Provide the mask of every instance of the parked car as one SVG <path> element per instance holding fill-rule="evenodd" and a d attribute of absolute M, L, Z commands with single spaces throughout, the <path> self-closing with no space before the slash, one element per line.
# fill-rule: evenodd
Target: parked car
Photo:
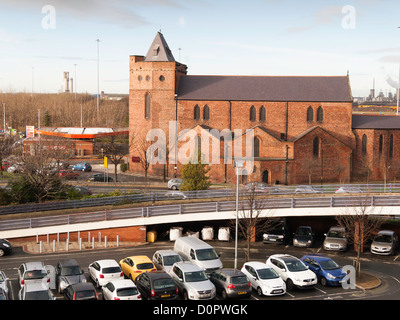
<path fill-rule="evenodd" d="M 6 296 L 8 297 L 9 288 L 8 287 L 8 279 L 3 271 L 0 271 L 0 291 L 3 291 Z"/>
<path fill-rule="evenodd" d="M 311 185 L 300 185 L 296 187 L 295 192 L 296 193 L 322 193 L 322 190 L 318 189 L 315 187 Z"/>
<path fill-rule="evenodd" d="M 117 261 L 110 259 L 102 259 L 104 260 L 99 260 L 92 263 L 88 266 L 89 275 L 95 283 L 97 287 L 102 287 L 108 282 L 113 280 L 122 279 L 125 277 Z"/>
<path fill-rule="evenodd" d="M 134 281 L 137 276 L 141 273 L 148 271 L 156 271 L 156 268 L 151 260 L 146 256 L 131 256 L 120 260 L 119 264 L 125 276 L 133 281 Z"/>
<path fill-rule="evenodd" d="M 346 236 L 346 232 L 345 228 L 339 227 L 331 227 L 327 234 L 325 234 L 325 239 L 323 243 L 323 246 L 324 250 L 343 251 L 347 250 L 348 245 L 348 241 Z"/>
<path fill-rule="evenodd" d="M 77 283 L 69 285 L 63 292 L 64 294 L 64 298 L 67 300 L 99 300 L 98 295 L 95 288 L 93 284 L 89 282 L 84 282 L 86 283 Z"/>
<path fill-rule="evenodd" d="M 310 288 L 314 288 L 317 283 L 317 277 L 315 273 L 308 269 L 306 265 L 299 259 L 291 255 L 285 254 L 276 254 L 271 256 L 267 259 L 266 264 L 274 269 L 286 283 L 287 290 L 292 290 L 295 288 L 303 289 Z"/>
<path fill-rule="evenodd" d="M 103 299 L 106 300 L 141 300 L 141 295 L 133 281 L 129 279 L 119 279 L 110 281 L 102 287 Z"/>
<path fill-rule="evenodd" d="M 173 264 L 176 262 L 180 262 L 183 260 L 182 259 L 177 253 L 172 250 L 159 250 L 154 253 L 154 254 L 152 258 L 152 261 L 158 270 L 162 270 L 168 272 L 172 269 Z"/>
<path fill-rule="evenodd" d="M 289 233 L 289 228 L 288 223 L 286 219 L 280 219 L 278 220 L 272 221 L 267 231 L 263 234 L 263 243 L 267 244 L 270 243 L 274 243 L 283 244 L 287 242 L 287 240 Z"/>
<path fill-rule="evenodd" d="M 184 192 L 178 191 L 174 190 L 176 191 L 169 191 L 165 193 L 165 195 L 167 198 L 168 199 L 175 200 L 182 199 L 186 199 L 188 198 L 186 194 Z"/>
<path fill-rule="evenodd" d="M 76 179 L 80 176 L 79 175 L 78 173 L 71 170 L 60 170 L 58 173 L 59 177 L 69 180 Z"/>
<path fill-rule="evenodd" d="M 169 273 L 177 285 L 179 289 L 179 293 L 182 295 L 184 300 L 210 300 L 215 298 L 216 294 L 216 289 L 213 283 L 209 279 L 202 268 L 189 262 L 178 262 L 173 265 L 171 272 Z"/>
<path fill-rule="evenodd" d="M 2 171 L 7 171 L 7 170 L 10 166 L 11 164 L 7 161 L 2 161 L 1 168 Z"/>
<path fill-rule="evenodd" d="M 0 301 L 3 300 L 9 300 L 8 294 L 6 293 L 4 289 L 0 288 Z"/>
<path fill-rule="evenodd" d="M 81 171 L 92 171 L 92 166 L 88 163 L 78 163 L 73 165 L 72 166 L 72 170 Z"/>
<path fill-rule="evenodd" d="M 276 271 L 270 266 L 264 263 L 255 261 L 253 262 L 245 262 L 241 270 L 247 277 L 250 281 L 251 287 L 255 289 L 258 295 L 260 296 L 264 295 L 269 296 L 281 295 L 286 293 L 286 284 Z"/>
<path fill-rule="evenodd" d="M 334 192 L 337 193 L 363 193 L 363 191 L 362 189 L 358 187 L 348 186 L 343 186 L 339 188 Z"/>
<path fill-rule="evenodd" d="M 20 290 L 18 294 L 19 300 L 54 300 L 56 299 L 51 291 L 48 286 L 41 282 L 29 282 L 24 285 Z"/>
<path fill-rule="evenodd" d="M 181 188 L 180 187 L 183 181 L 184 180 L 179 178 L 175 178 L 168 181 L 168 188 L 173 190 L 177 190 Z"/>
<path fill-rule="evenodd" d="M 262 193 L 278 193 L 279 191 L 279 189 L 277 187 L 271 186 L 263 182 L 249 182 L 251 183 L 247 183 L 244 187 L 245 191 L 249 192 Z"/>
<path fill-rule="evenodd" d="M 12 165 L 11 165 L 7 168 L 7 172 L 10 173 L 19 173 L 23 172 L 23 168 L 22 164 L 14 164 Z"/>
<path fill-rule="evenodd" d="M 36 282 L 45 283 L 49 288 L 50 282 L 50 276 L 49 276 L 45 265 L 41 262 L 25 262 L 20 265 L 18 269 L 18 281 L 22 287 L 27 283 Z"/>
<path fill-rule="evenodd" d="M 4 239 L 0 239 L 0 257 L 11 253 L 13 248 L 11 244 L 8 240 Z"/>
<path fill-rule="evenodd" d="M 143 300 L 176 300 L 179 296 L 179 291 L 177 286 L 169 274 L 164 271 L 154 271 L 152 272 L 145 272 L 137 276 L 135 280 L 135 284 L 139 291 Z"/>
<path fill-rule="evenodd" d="M 86 277 L 84 276 L 84 272 L 78 264 L 75 259 L 66 259 L 58 262 L 56 266 L 56 278 L 57 288 L 59 293 L 63 293 L 63 292 L 68 285 L 76 283 L 82 283 L 86 282 Z"/>
<path fill-rule="evenodd" d="M 336 262 L 331 259 L 331 258 L 316 254 L 312 254 L 310 255 L 304 255 L 301 259 L 304 263 L 312 271 L 316 274 L 318 279 L 323 286 L 328 286 L 326 285 L 334 286 L 340 286 L 346 274 Z"/>
<path fill-rule="evenodd" d="M 395 254 L 397 248 L 399 243 L 397 234 L 394 231 L 390 230 L 382 230 L 378 232 L 378 233 L 374 238 L 370 248 L 371 253 L 381 255 L 391 255 Z"/>
<path fill-rule="evenodd" d="M 72 187 L 82 195 L 92 195 L 92 191 L 88 188 L 84 186 L 75 185 L 77 186 L 74 186 Z"/>
<path fill-rule="evenodd" d="M 223 299 L 232 298 L 246 298 L 250 296 L 252 292 L 252 287 L 247 276 L 241 271 L 234 269 L 221 269 L 210 274 L 209 280 L 215 285 L 217 293 L 220 293 Z"/>
<path fill-rule="evenodd" d="M 309 226 L 298 226 L 296 230 L 293 235 L 293 245 L 297 247 L 310 247 L 313 245 L 314 241 L 314 234 L 312 228 Z"/>
<path fill-rule="evenodd" d="M 98 173 L 100 174 L 95 174 L 87 180 L 90 181 L 107 182 L 112 182 L 113 180 L 113 178 L 102 173 Z"/>

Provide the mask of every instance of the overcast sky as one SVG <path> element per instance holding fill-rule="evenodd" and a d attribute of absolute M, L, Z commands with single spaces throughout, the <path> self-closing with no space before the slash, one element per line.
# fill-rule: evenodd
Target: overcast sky
<path fill-rule="evenodd" d="M 100 89 L 108 93 L 128 93 L 129 79 L 129 54 L 145 55 L 157 32 L 161 30 L 176 59 L 188 65 L 188 74 L 233 75 L 345 75 L 349 72 L 353 96 L 367 96 L 375 78 L 375 89 L 386 94 L 398 85 L 400 57 L 400 1 L 370 0 L 339 1 L 257 0 L 240 1 L 230 0 L 56 0 L 0 0 L 0 91 L 21 91 L 46 93 L 59 92 L 63 87 L 63 71 L 69 71 L 76 84 L 77 92 L 97 93 L 97 39 L 99 39 L 100 67 Z"/>

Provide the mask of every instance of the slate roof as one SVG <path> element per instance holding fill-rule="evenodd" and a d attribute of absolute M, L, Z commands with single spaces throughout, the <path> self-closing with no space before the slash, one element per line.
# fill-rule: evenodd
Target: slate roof
<path fill-rule="evenodd" d="M 376 115 L 358 115 L 354 114 L 352 117 L 352 129 L 400 129 L 400 116 Z"/>
<path fill-rule="evenodd" d="M 164 37 L 161 32 L 158 32 L 155 37 L 152 43 L 144 60 L 145 61 L 158 61 L 167 62 L 165 61 L 173 62 L 175 61 L 174 57 Z"/>
<path fill-rule="evenodd" d="M 352 96 L 349 81 L 347 76 L 227 76 L 219 75 L 215 76 L 205 75 L 187 75 L 180 78 L 177 94 L 177 99 L 186 100 L 255 101 L 289 101 L 298 102 L 302 101 L 307 102 L 352 102 Z"/>

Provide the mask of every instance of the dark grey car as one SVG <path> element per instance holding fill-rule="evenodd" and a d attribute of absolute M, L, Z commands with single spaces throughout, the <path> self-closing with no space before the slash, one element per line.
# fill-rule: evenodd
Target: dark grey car
<path fill-rule="evenodd" d="M 65 288 L 72 284 L 79 283 L 84 283 L 87 281 L 83 271 L 75 259 L 69 259 L 63 260 L 58 262 L 56 268 L 56 280 L 58 292 L 61 293 L 63 292 Z"/>
<path fill-rule="evenodd" d="M 210 278 L 211 282 L 215 285 L 217 292 L 220 293 L 223 299 L 232 298 L 246 298 L 250 296 L 252 291 L 251 285 L 248 279 L 244 273 L 238 270 L 232 269 L 221 269 L 210 274 Z"/>

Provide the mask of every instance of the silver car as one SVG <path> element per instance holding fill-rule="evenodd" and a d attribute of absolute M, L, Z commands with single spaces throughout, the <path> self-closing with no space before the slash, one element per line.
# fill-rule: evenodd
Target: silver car
<path fill-rule="evenodd" d="M 172 179 L 168 181 L 168 188 L 173 190 L 177 190 L 180 189 L 181 185 L 183 181 L 183 179 L 177 178 L 173 179 Z"/>
<path fill-rule="evenodd" d="M 20 290 L 18 294 L 19 300 L 56 300 L 48 286 L 41 282 L 29 282 L 24 285 Z"/>
<path fill-rule="evenodd" d="M 173 264 L 176 262 L 182 262 L 182 259 L 175 251 L 171 250 L 159 250 L 154 253 L 152 260 L 158 270 L 162 270 L 168 272 L 172 269 Z"/>
<path fill-rule="evenodd" d="M 347 250 L 348 242 L 347 238 L 346 237 L 346 232 L 345 228 L 339 227 L 331 227 L 327 234 L 325 234 L 325 239 L 323 243 L 323 248 L 326 250 L 340 251 L 344 251 Z"/>
<path fill-rule="evenodd" d="M 296 193 L 322 193 L 322 190 L 318 189 L 315 187 L 311 185 L 300 185 L 296 187 L 295 192 Z"/>
<path fill-rule="evenodd" d="M 389 230 L 382 230 L 378 232 L 378 233 L 375 237 L 372 243 L 370 248 L 371 252 L 372 253 L 380 255 L 393 255 L 395 252 L 397 248 L 398 244 L 398 238 L 397 234 L 393 231 Z"/>
<path fill-rule="evenodd" d="M 56 268 L 56 279 L 58 291 L 60 293 L 62 293 L 66 287 L 67 287 L 71 284 L 82 283 L 86 282 L 86 279 L 84 275 L 84 271 L 80 267 L 75 259 L 67 259 L 58 262 Z"/>
<path fill-rule="evenodd" d="M 0 291 L 4 291 L 3 292 L 7 298 L 8 296 L 9 289 L 8 286 L 8 279 L 3 271 L 0 271 Z"/>
<path fill-rule="evenodd" d="M 178 286 L 179 293 L 183 295 L 184 300 L 207 300 L 214 299 L 216 295 L 216 289 L 213 283 L 209 279 L 203 270 L 199 267 L 189 262 L 178 262 L 173 265 L 172 269 L 169 274 Z"/>
<path fill-rule="evenodd" d="M 44 265 L 43 262 L 25 262 L 27 263 L 22 263 L 18 269 L 18 280 L 20 284 L 21 288 L 27 283 L 40 282 L 44 283 L 48 288 L 50 285 L 50 277 L 46 268 L 47 266 Z"/>

